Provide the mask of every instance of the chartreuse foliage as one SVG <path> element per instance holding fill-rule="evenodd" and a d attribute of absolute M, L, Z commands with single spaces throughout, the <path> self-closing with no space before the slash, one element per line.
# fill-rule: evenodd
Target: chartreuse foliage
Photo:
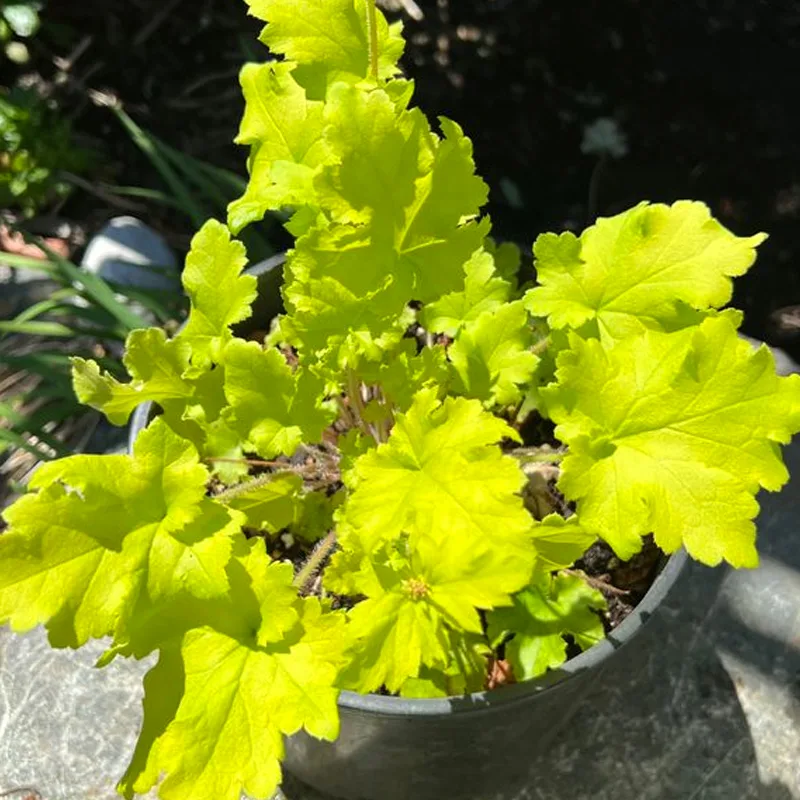
<path fill-rule="evenodd" d="M 778 450 L 800 427 L 800 377 L 778 378 L 768 349 L 754 350 L 736 335 L 742 314 L 727 308 L 733 277 L 749 269 L 763 234 L 741 239 L 721 226 L 701 203 L 643 204 L 575 234 L 543 234 L 533 245 L 538 286 L 518 287 L 519 251 L 488 239 L 489 221 L 478 217 L 488 191 L 474 170 L 471 142 L 454 122 L 441 118 L 434 129 L 411 101 L 413 84 L 397 76 L 403 38 L 367 0 L 250 0 L 251 12 L 267 23 L 262 39 L 279 59 L 243 68 L 246 109 L 238 141 L 250 147 L 250 185 L 230 209 L 228 225 L 209 221 L 193 240 L 182 279 L 192 305 L 186 325 L 171 339 L 160 329 L 136 330 L 126 343 L 127 382 L 120 382 L 91 361 L 74 359 L 74 387 L 79 398 L 122 426 L 138 404 L 151 400 L 160 413 L 139 435 L 132 455 L 75 456 L 42 466 L 25 496 L 3 514 L 10 529 L 0 537 L 0 621 L 21 632 L 44 622 L 55 646 L 80 646 L 92 638 L 112 637 L 102 661 L 159 652 L 159 661 L 146 678 L 142 735 L 120 789 L 127 797 L 158 787 L 166 800 L 232 800 L 269 797 L 280 780 L 283 737 L 301 730 L 330 741 L 338 734 L 337 694 L 341 689 L 438 698 L 484 689 L 493 661 L 505 660 L 517 680 L 534 678 L 565 661 L 568 641 L 586 649 L 604 636 L 604 596 L 584 579 L 582 556 L 602 539 L 624 560 L 637 553 L 649 534 L 666 554 L 683 547 L 705 564 L 755 565 L 756 492 L 779 489 L 788 478 Z M 231 236 L 270 210 L 283 210 L 296 241 L 284 269 L 283 312 L 264 342 L 238 336 L 257 292 L 243 246 Z M 529 414 L 553 421 L 557 447 L 542 419 L 523 426 Z"/>

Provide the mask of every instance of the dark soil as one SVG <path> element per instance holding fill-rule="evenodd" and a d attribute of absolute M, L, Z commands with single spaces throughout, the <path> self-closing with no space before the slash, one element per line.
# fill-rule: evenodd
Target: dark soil
<path fill-rule="evenodd" d="M 626 563 L 619 560 L 608 545 L 600 541 L 596 542 L 575 565 L 575 569 L 583 572 L 595 588 L 599 589 L 607 601 L 608 610 L 603 619 L 607 633 L 617 627 L 634 609 L 646 594 L 667 557 L 654 543 L 652 537 L 645 537 L 643 549 Z"/>

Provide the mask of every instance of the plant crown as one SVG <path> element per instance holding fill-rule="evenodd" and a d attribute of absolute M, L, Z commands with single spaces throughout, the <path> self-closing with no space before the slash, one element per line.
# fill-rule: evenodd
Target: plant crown
<path fill-rule="evenodd" d="M 707 565 L 755 566 L 756 492 L 779 489 L 788 478 L 778 450 L 800 426 L 800 377 L 778 378 L 768 348 L 755 349 L 736 335 L 742 314 L 727 308 L 733 278 L 750 268 L 763 235 L 740 238 L 723 228 L 702 203 L 642 204 L 576 234 L 541 234 L 533 247 L 539 285 L 518 285 L 519 251 L 489 240 L 489 220 L 479 215 L 488 189 L 475 173 L 470 142 L 456 123 L 441 117 L 436 131 L 410 102 L 414 85 L 399 75 L 402 35 L 366 0 L 249 0 L 251 12 L 268 23 L 261 39 L 280 60 L 245 66 L 240 77 L 247 103 L 238 142 L 250 148 L 248 189 L 230 208 L 228 226 L 211 220 L 196 234 L 182 277 L 192 305 L 187 325 L 171 340 L 158 328 L 131 332 L 124 361 L 131 381 L 120 383 L 90 360 L 74 359 L 74 387 L 80 399 L 123 426 L 138 403 L 153 401 L 162 412 L 140 433 L 132 455 L 79 455 L 42 465 L 24 496 L 4 514 L 10 530 L 0 537 L 0 619 L 21 632 L 44 622 L 55 647 L 79 647 L 92 638 L 114 637 L 101 665 L 118 656 L 160 655 L 145 681 L 144 721 L 138 746 L 119 790 L 129 797 L 159 784 L 164 800 L 232 800 L 269 797 L 280 781 L 283 737 L 301 730 L 332 741 L 338 733 L 337 695 L 341 689 L 425 698 L 479 691 L 501 647 L 518 680 L 535 677 L 565 661 L 568 643 L 586 649 L 603 637 L 603 595 L 571 567 L 599 537 L 623 560 L 637 553 L 649 533 L 667 554 L 681 547 Z M 245 248 L 231 236 L 269 212 L 286 209 L 295 243 L 284 269 L 283 307 L 265 343 L 238 338 L 231 328 L 249 317 L 257 280 L 245 274 Z M 520 421 L 552 420 L 557 446 L 521 446 Z M 558 475 L 557 493 L 540 479 L 544 467 Z M 290 561 L 297 553 L 308 560 L 298 572 Z"/>

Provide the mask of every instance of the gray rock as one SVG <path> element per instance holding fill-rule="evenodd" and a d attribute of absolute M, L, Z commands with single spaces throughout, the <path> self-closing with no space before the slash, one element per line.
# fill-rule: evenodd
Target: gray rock
<path fill-rule="evenodd" d="M 111 219 L 90 242 L 85 252 L 80 266 L 108 281 L 125 286 L 148 289 L 179 290 L 178 267 L 174 254 L 161 236 L 148 226 L 134 217 L 124 216 Z"/>

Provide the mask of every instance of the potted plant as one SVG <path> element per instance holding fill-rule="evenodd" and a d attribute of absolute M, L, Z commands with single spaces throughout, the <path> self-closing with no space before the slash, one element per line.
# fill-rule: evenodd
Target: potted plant
<path fill-rule="evenodd" d="M 470 143 L 456 123 L 440 118 L 438 134 L 410 103 L 413 85 L 399 76 L 400 29 L 385 22 L 371 0 L 251 0 L 251 12 L 268 22 L 262 39 L 281 60 L 245 67 L 241 75 L 247 106 L 238 141 L 251 147 L 249 189 L 230 209 L 229 227 L 212 220 L 195 236 L 182 278 L 192 306 L 187 323 L 172 340 L 156 327 L 131 333 L 124 360 L 132 380 L 122 384 L 90 361 L 74 359 L 74 386 L 79 398 L 122 426 L 141 402 L 154 402 L 160 413 L 138 431 L 130 455 L 74 456 L 42 465 L 24 496 L 4 514 L 10 529 L 0 538 L 0 619 L 20 632 L 45 622 L 54 647 L 79 647 L 92 638 L 113 637 L 100 666 L 119 656 L 160 655 L 145 681 L 144 727 L 119 791 L 130 797 L 159 783 L 162 798 L 217 800 L 270 796 L 280 781 L 287 737 L 289 767 L 307 781 L 346 797 L 488 797 L 521 778 L 524 754 L 541 750 L 617 643 L 626 641 L 676 577 L 682 550 L 709 565 L 755 566 L 756 491 L 778 490 L 788 477 L 778 449 L 800 426 L 800 377 L 778 378 L 768 349 L 755 350 L 737 336 L 741 312 L 722 308 L 731 297 L 731 277 L 747 271 L 764 236 L 736 237 L 699 203 L 643 204 L 575 234 L 543 234 L 534 245 L 538 285 L 517 285 L 518 252 L 489 241 L 489 221 L 478 217 L 487 189 L 475 174 Z M 257 294 L 257 277 L 245 274 L 246 253 L 232 235 L 271 209 L 287 209 L 295 244 L 283 269 L 283 314 L 242 328 Z M 635 612 L 606 638 L 608 599 L 621 589 L 592 570 L 602 553 L 617 564 L 643 557 L 653 586 Z"/>

